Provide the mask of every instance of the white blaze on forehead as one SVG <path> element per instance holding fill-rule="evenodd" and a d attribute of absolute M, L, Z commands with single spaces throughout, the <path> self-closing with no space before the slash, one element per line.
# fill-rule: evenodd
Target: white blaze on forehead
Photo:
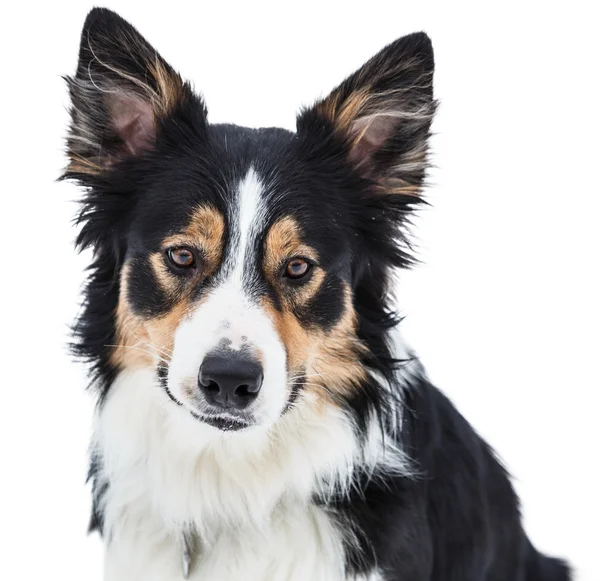
<path fill-rule="evenodd" d="M 227 267 L 227 274 L 236 283 L 241 283 L 244 276 L 245 266 L 249 265 L 252 269 L 255 261 L 257 242 L 266 218 L 266 210 L 263 197 L 264 187 L 254 169 L 251 166 L 246 175 L 237 188 L 237 203 L 233 206 L 235 214 L 230 221 L 232 225 L 232 240 L 229 253 L 226 259 Z"/>
<path fill-rule="evenodd" d="M 266 209 L 264 201 L 264 187 L 255 171 L 251 167 L 234 191 L 235 197 L 229 217 L 231 236 L 223 268 L 217 280 L 196 309 L 179 326 L 175 334 L 173 353 L 169 368 L 168 380 L 169 390 L 174 397 L 196 413 L 203 413 L 199 408 L 193 409 L 194 403 L 187 400 L 182 388 L 183 384 L 194 385 L 204 358 L 221 345 L 226 345 L 229 350 L 239 350 L 246 346 L 260 359 L 263 370 L 263 383 L 259 395 L 250 410 L 258 423 L 268 424 L 276 420 L 282 412 L 288 397 L 285 349 L 269 315 L 253 295 L 247 282 L 261 268 L 257 261 L 260 237 L 266 223 Z"/>

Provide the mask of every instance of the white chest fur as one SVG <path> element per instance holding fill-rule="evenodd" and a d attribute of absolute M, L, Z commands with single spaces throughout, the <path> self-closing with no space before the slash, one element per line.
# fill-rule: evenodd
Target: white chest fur
<path fill-rule="evenodd" d="M 201 423 L 167 398 L 151 371 L 122 372 L 97 417 L 92 448 L 101 456 L 100 478 L 111 483 L 102 501 L 105 523 L 107 581 L 173 581 L 182 579 L 182 531 L 192 528 L 199 541 L 189 578 L 205 581 L 344 581 L 344 543 L 350 541 L 348 527 L 340 527 L 332 516 L 311 501 L 317 491 L 321 496 L 349 489 L 356 464 L 371 469 L 402 470 L 404 466 L 401 451 L 382 443 L 377 429 L 360 445 L 349 418 L 336 407 L 298 406 L 268 431 L 247 431 L 242 434 L 225 434 Z"/>
<path fill-rule="evenodd" d="M 327 515 L 318 508 L 310 507 L 303 509 L 286 509 L 274 512 L 271 522 L 261 530 L 243 525 L 236 529 L 224 530 L 214 536 L 210 545 L 204 543 L 195 548 L 189 578 L 193 580 L 212 581 L 344 581 L 344 559 L 340 533 L 336 531 Z M 176 538 L 166 532 L 159 520 L 151 518 L 139 518 L 129 525 L 124 525 L 107 548 L 106 561 L 106 581 L 178 581 L 183 579 L 181 559 L 181 546 Z"/>

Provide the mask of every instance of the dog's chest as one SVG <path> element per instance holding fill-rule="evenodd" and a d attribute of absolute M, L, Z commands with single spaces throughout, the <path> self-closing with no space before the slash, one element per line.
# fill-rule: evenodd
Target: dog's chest
<path fill-rule="evenodd" d="M 335 515 L 312 502 L 319 473 L 339 473 L 347 464 L 344 449 L 353 450 L 352 430 L 344 423 L 324 422 L 321 435 L 316 429 L 302 438 L 283 435 L 275 440 L 251 434 L 242 439 L 214 438 L 203 446 L 197 444 L 206 435 L 196 421 L 173 406 L 165 407 L 159 391 L 140 388 L 142 381 L 118 385 L 97 419 L 94 448 L 101 460 L 96 478 L 101 491 L 103 482 L 109 484 L 101 499 L 106 543 L 106 581 L 174 581 L 184 579 L 182 532 L 190 526 L 199 542 L 192 550 L 189 578 L 194 581 L 347 581 L 345 547 L 353 535 L 336 521 Z M 318 435 L 318 443 L 310 440 Z"/>
<path fill-rule="evenodd" d="M 263 531 L 250 528 L 232 529 L 222 532 L 209 547 L 199 549 L 197 562 L 192 564 L 191 579 L 209 579 L 261 581 L 280 580 L 298 581 L 310 579 L 315 581 L 344 580 L 344 553 L 340 534 L 326 514 L 316 506 L 287 508 L 275 512 Z"/>
<path fill-rule="evenodd" d="M 222 527 L 210 534 L 208 539 L 200 540 L 197 536 L 190 544 L 189 579 L 200 581 L 330 581 L 345 581 L 345 561 L 342 535 L 329 516 L 320 507 L 311 506 L 281 507 L 274 511 L 271 518 L 260 529 L 247 524 Z M 157 517 L 126 515 L 107 548 L 106 578 L 112 581 L 174 581 L 184 579 L 183 536 L 168 532 Z"/>

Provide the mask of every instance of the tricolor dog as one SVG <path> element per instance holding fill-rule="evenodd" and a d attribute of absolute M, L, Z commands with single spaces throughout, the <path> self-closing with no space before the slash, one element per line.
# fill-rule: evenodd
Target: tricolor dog
<path fill-rule="evenodd" d="M 75 353 L 89 361 L 98 402 L 91 448 L 92 526 L 104 536 L 106 581 L 470 581 L 565 581 L 570 577 L 565 563 L 539 554 L 523 532 L 517 499 L 504 469 L 488 446 L 428 379 L 417 357 L 402 341 L 393 293 L 393 272 L 412 265 L 406 222 L 419 204 L 428 167 L 428 140 L 436 106 L 433 91 L 434 58 L 429 37 L 419 32 L 392 42 L 323 99 L 299 112 L 296 132 L 275 128 L 253 129 L 210 122 L 204 101 L 131 25 L 107 9 L 93 9 L 84 23 L 77 72 L 67 79 L 72 105 L 67 147 L 70 162 L 63 177 L 79 183 L 85 192 L 79 216 L 78 248 L 93 248 L 84 306 L 74 328 Z"/>

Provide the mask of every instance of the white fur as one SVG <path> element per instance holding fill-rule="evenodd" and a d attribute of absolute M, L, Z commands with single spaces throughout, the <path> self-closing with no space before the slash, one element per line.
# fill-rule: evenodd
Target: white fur
<path fill-rule="evenodd" d="M 261 231 L 265 220 L 266 208 L 264 201 L 264 187 L 255 170 L 251 167 L 237 188 L 237 205 L 233 206 L 236 212 L 235 216 L 230 216 L 230 221 L 236 224 L 236 230 L 234 238 L 235 242 L 232 246 L 232 250 L 226 258 L 226 263 L 230 268 L 232 278 L 241 282 L 247 266 L 255 266 L 255 244 L 256 238 Z"/>
<path fill-rule="evenodd" d="M 169 581 L 182 578 L 180 538 L 183 530 L 193 530 L 201 543 L 190 578 L 206 581 L 306 581 L 344 581 L 343 532 L 311 501 L 313 493 L 348 489 L 355 466 L 376 462 L 386 470 L 405 468 L 403 456 L 388 442 L 382 442 L 379 430 L 372 429 L 373 440 L 360 447 L 348 416 L 334 406 L 317 411 L 306 395 L 270 429 L 258 427 L 238 433 L 222 433 L 215 439 L 214 429 L 194 419 L 189 412 L 170 401 L 149 369 L 120 373 L 96 419 L 93 446 L 103 459 L 102 477 L 111 482 L 103 503 L 107 544 L 105 578 L 109 581 Z"/>
<path fill-rule="evenodd" d="M 288 397 L 285 350 L 273 325 L 266 313 L 248 298 L 234 280 L 228 280 L 216 289 L 200 307 L 187 319 L 182 322 L 176 332 L 172 356 L 169 367 L 168 382 L 170 391 L 183 404 L 197 413 L 202 413 L 196 402 L 188 400 L 182 391 L 186 383 L 196 385 L 199 370 L 205 356 L 214 349 L 225 339 L 230 341 L 229 348 L 233 349 L 240 348 L 243 342 L 261 354 L 263 369 L 263 384 L 258 396 L 249 409 L 256 422 L 263 425 L 271 424 L 280 414 Z M 221 435 L 216 429 L 214 434 Z"/>

